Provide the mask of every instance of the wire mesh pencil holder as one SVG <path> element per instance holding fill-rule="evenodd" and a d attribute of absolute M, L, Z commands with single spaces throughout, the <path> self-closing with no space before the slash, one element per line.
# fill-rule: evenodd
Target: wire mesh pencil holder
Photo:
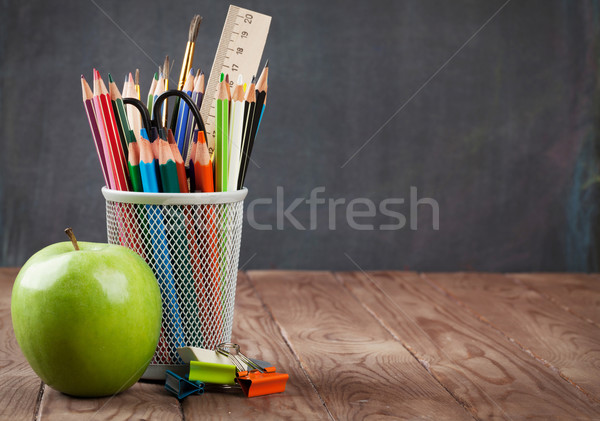
<path fill-rule="evenodd" d="M 215 349 L 218 344 L 231 340 L 236 285 L 243 218 L 243 201 L 247 193 L 246 188 L 233 192 L 211 193 L 142 193 L 111 190 L 104 187 L 102 193 L 106 201 L 106 211 L 108 243 L 124 245 L 142 256 L 152 269 L 158 281 L 161 290 L 163 315 L 159 342 L 151 363 L 142 378 L 147 379 L 164 379 L 166 370 L 180 370 L 184 364 L 177 352 L 177 347 L 188 346 Z"/>

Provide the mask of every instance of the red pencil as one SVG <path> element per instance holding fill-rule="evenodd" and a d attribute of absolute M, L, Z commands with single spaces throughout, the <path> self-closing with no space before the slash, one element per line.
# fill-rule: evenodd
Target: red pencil
<path fill-rule="evenodd" d="M 109 153 L 111 157 L 111 161 L 113 165 L 113 171 L 115 178 L 116 189 L 123 191 L 130 191 L 127 168 L 125 161 L 125 157 L 118 134 L 116 122 L 113 111 L 108 92 L 102 80 L 98 71 L 94 69 L 94 96 L 98 96 L 101 109 L 101 113 L 102 119 L 107 135 Z"/>

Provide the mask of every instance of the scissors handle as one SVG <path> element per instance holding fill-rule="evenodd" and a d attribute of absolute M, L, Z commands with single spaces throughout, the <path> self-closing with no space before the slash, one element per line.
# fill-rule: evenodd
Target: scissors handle
<path fill-rule="evenodd" d="M 185 101 L 186 102 L 196 121 L 197 126 L 199 130 L 206 132 L 204 123 L 197 106 L 190 97 L 184 92 L 177 90 L 173 89 L 165 92 L 158 97 L 155 102 L 153 108 L 153 114 L 152 125 L 158 129 L 161 127 L 160 120 L 160 116 L 159 116 L 162 104 L 165 99 L 171 96 L 176 96 Z"/>
<path fill-rule="evenodd" d="M 139 100 L 135 98 L 123 98 L 123 103 L 129 105 L 135 106 L 141 114 L 144 126 L 149 137 L 151 131 L 150 116 L 148 110 L 144 104 Z"/>

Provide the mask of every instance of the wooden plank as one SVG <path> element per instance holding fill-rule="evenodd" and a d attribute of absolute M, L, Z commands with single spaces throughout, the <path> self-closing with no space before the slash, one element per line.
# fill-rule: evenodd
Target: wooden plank
<path fill-rule="evenodd" d="M 242 352 L 248 356 L 273 363 L 279 371 L 290 374 L 284 393 L 252 398 L 245 398 L 241 391 L 229 393 L 208 392 L 201 396 L 189 396 L 183 403 L 185 420 L 226 418 L 241 419 L 328 419 L 327 412 L 296 359 L 285 342 L 277 326 L 266 311 L 253 290 L 246 276 L 240 272 L 238 279 L 232 340 L 240 345 Z"/>
<path fill-rule="evenodd" d="M 428 367 L 430 372 L 478 419 L 500 418 L 505 419 L 600 417 L 600 405 L 566 382 L 553 371 L 540 364 L 509 341 L 494 328 L 482 323 L 448 297 L 433 289 L 417 273 L 381 272 L 363 274 L 354 272 L 335 274 L 338 278 L 422 363 Z"/>
<path fill-rule="evenodd" d="M 40 389 L 41 381 L 33 371 L 20 350 L 14 334 L 10 312 L 10 301 L 14 280 L 18 272 L 18 268 L 0 268 L 0 419 L 13 420 L 31 420 L 35 419 Z"/>
<path fill-rule="evenodd" d="M 138 382 L 129 389 L 113 397 L 97 398 L 74 398 L 63 394 L 45 386 L 40 408 L 40 419 L 44 421 L 48 420 L 67 421 L 76 421 L 84 419 L 113 420 L 152 419 L 158 419 L 162 421 L 182 420 L 182 416 L 179 403 L 176 398 L 164 391 L 164 384 L 158 384 L 143 382 Z"/>
<path fill-rule="evenodd" d="M 273 316 L 332 415 L 336 419 L 381 419 L 385 417 L 393 418 L 468 419 L 473 419 L 405 348 L 388 333 L 331 274 L 326 272 L 307 272 L 251 271 L 249 276 L 259 295 Z"/>
<path fill-rule="evenodd" d="M 557 370 L 563 378 L 580 388 L 596 401 L 600 401 L 600 330 L 595 326 L 565 311 L 560 307 L 544 298 L 541 294 L 511 280 L 503 275 L 495 274 L 463 273 L 451 274 L 426 274 L 426 278 L 469 308 L 476 316 L 500 330 L 508 337 L 544 364 Z"/>
<path fill-rule="evenodd" d="M 600 277 L 585 274 L 567 273 L 516 273 L 507 275 L 523 283 L 528 287 L 538 292 L 548 299 L 554 302 L 566 310 L 600 327 Z"/>

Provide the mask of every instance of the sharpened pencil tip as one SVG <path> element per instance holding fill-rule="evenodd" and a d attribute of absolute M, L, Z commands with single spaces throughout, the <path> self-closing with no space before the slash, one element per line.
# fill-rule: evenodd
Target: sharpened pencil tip
<path fill-rule="evenodd" d="M 114 81 L 111 74 L 109 73 L 108 75 L 109 83 L 113 83 Z"/>
<path fill-rule="evenodd" d="M 267 68 L 268 68 L 269 63 L 269 59 L 267 59 L 264 67 Z"/>
<path fill-rule="evenodd" d="M 253 75 L 251 80 L 251 84 L 254 84 L 256 79 L 256 77 L 257 76 Z"/>

